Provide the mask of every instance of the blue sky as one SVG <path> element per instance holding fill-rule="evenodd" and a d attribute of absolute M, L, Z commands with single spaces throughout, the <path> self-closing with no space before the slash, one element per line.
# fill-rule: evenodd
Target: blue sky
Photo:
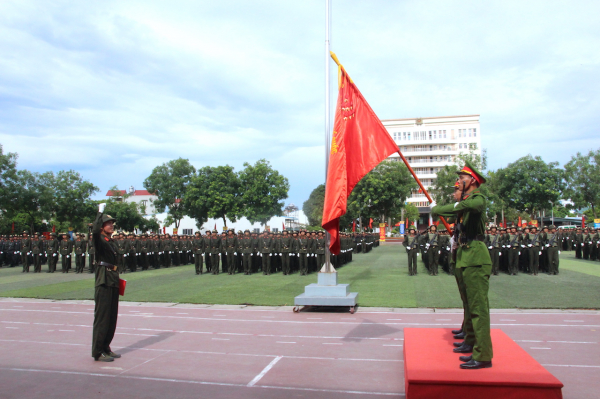
<path fill-rule="evenodd" d="M 34 1 L 0 1 L 0 141 L 5 151 L 19 153 L 19 167 L 37 171 L 74 169 L 101 188 L 99 196 L 112 186 L 140 188 L 154 166 L 179 157 L 189 158 L 196 167 L 230 164 L 239 170 L 244 163 L 266 158 L 291 181 L 290 201 L 300 206 L 313 188 L 324 181 L 324 0 L 295 2 L 285 1 Z M 482 146 L 488 150 L 488 167 L 493 170 L 530 153 L 549 161 L 567 162 L 574 153 L 599 148 L 600 104 L 600 30 L 597 25 L 600 3 L 592 1 L 563 2 L 535 1 L 333 1 L 332 47 L 380 119 L 450 115 L 481 114 Z M 331 75 L 334 83 L 336 71 L 332 66 Z"/>

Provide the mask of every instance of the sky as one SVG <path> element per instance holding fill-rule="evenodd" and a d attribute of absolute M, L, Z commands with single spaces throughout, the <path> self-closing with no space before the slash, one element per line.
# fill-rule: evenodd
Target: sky
<path fill-rule="evenodd" d="M 324 182 L 325 0 L 284 1 L 151 1 L 115 1 L 5 0 L 0 3 L 0 142 L 4 151 L 19 153 L 18 167 L 40 172 L 74 169 L 101 189 L 95 197 L 102 198 L 110 187 L 143 189 L 143 181 L 157 165 L 183 156 L 197 168 L 230 164 L 238 170 L 264 157 L 289 180 L 291 186 L 287 202 L 301 206 L 314 188 Z M 482 147 L 488 152 L 488 169 L 494 170 L 528 154 L 565 164 L 573 154 L 599 148 L 600 104 L 600 2 L 579 0 L 575 2 L 532 1 L 332 0 L 331 47 L 380 119 L 480 114 Z M 332 111 L 336 98 L 336 70 L 332 62 Z"/>

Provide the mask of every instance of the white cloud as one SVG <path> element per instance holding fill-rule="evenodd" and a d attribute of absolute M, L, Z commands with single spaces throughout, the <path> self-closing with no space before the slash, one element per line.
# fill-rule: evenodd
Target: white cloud
<path fill-rule="evenodd" d="M 195 166 L 229 164 L 241 169 L 243 162 L 266 158 L 291 181 L 290 200 L 301 206 L 313 188 L 324 181 L 323 118 L 324 1 L 287 2 L 131 1 L 90 2 L 22 0 L 0 3 L 0 142 L 6 151 L 18 152 L 21 167 L 39 171 L 75 168 L 104 191 L 114 184 L 140 187 L 155 165 L 179 157 L 189 158 Z M 573 153 L 599 147 L 597 137 L 600 79 L 600 33 L 597 28 L 598 2 L 555 3 L 543 2 L 410 1 L 396 2 L 378 0 L 366 2 L 333 2 L 332 46 L 336 53 L 381 119 L 481 113 L 483 146 L 489 149 L 489 166 L 494 169 L 529 153 L 542 156 L 544 160 L 566 162 Z M 335 71 L 331 69 L 333 102 L 335 98 Z"/>

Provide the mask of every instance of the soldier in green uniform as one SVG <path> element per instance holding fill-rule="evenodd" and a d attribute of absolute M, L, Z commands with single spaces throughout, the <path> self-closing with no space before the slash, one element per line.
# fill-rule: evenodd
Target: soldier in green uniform
<path fill-rule="evenodd" d="M 262 269 L 263 275 L 270 275 L 271 264 L 271 260 L 273 248 L 273 239 L 269 236 L 269 232 L 265 230 L 262 237 L 259 240 L 259 251 L 262 262 Z"/>
<path fill-rule="evenodd" d="M 23 273 L 28 272 L 30 267 L 29 257 L 31 254 L 31 240 L 28 235 L 27 231 L 24 231 L 22 235 L 21 246 L 20 250 L 21 254 L 21 260 L 23 269 Z"/>
<path fill-rule="evenodd" d="M 203 266 L 204 244 L 204 240 L 201 235 L 201 234 L 198 230 L 195 234 L 195 237 L 192 243 L 192 247 L 195 269 L 196 275 L 199 275 L 203 273 Z"/>
<path fill-rule="evenodd" d="M 505 242 L 506 246 L 508 250 L 508 275 L 518 275 L 518 266 L 520 251 L 520 235 L 517 230 L 516 226 L 513 226 Z"/>
<path fill-rule="evenodd" d="M 408 231 L 408 235 L 404 238 L 403 243 L 404 247 L 406 248 L 406 252 L 408 256 L 408 268 L 409 276 L 413 276 L 417 274 L 417 255 L 419 250 L 418 237 L 416 233 L 416 229 L 412 225 Z"/>
<path fill-rule="evenodd" d="M 75 257 L 76 269 L 76 273 L 83 273 L 85 265 L 85 256 L 87 249 L 86 243 L 81 234 L 76 234 L 77 239 L 73 242 Z"/>
<path fill-rule="evenodd" d="M 69 239 L 67 234 L 63 233 L 62 237 L 62 241 L 60 241 L 59 246 L 59 250 L 61 257 L 62 273 L 67 273 L 71 267 L 71 255 L 73 251 L 73 242 Z"/>
<path fill-rule="evenodd" d="M 434 224 L 429 227 L 429 232 L 426 236 L 425 245 L 425 249 L 424 251 L 428 258 L 429 272 L 431 276 L 438 276 L 439 256 L 439 235 L 437 232 L 437 228 Z"/>
<path fill-rule="evenodd" d="M 235 274 L 236 270 L 236 264 L 237 264 L 236 260 L 238 245 L 238 241 L 233 229 L 230 229 L 228 232 L 224 243 L 227 260 L 227 270 L 229 275 Z"/>
<path fill-rule="evenodd" d="M 491 225 L 490 233 L 487 240 L 487 244 L 490 255 L 492 262 L 492 274 L 497 275 L 499 274 L 500 254 L 500 240 L 501 236 L 498 233 L 496 225 Z"/>
<path fill-rule="evenodd" d="M 35 233 L 33 238 L 31 242 L 31 252 L 33 256 L 33 261 L 34 273 L 41 273 L 41 264 L 42 258 L 41 254 L 43 253 L 43 242 L 39 237 L 38 233 Z"/>
<path fill-rule="evenodd" d="M 114 231 L 114 224 L 116 220 L 109 215 L 103 213 L 106 204 L 101 204 L 93 226 L 93 237 L 97 260 L 97 265 L 95 273 L 95 293 L 94 297 L 95 303 L 92 350 L 92 357 L 97 361 L 111 362 L 116 358 L 121 358 L 120 354 L 112 352 L 110 345 L 114 336 L 117 324 L 119 297 L 119 276 L 117 262 L 117 245 L 111 238 Z"/>
<path fill-rule="evenodd" d="M 58 260 L 59 245 L 56 233 L 50 233 L 50 239 L 46 243 L 46 253 L 48 260 L 48 273 L 54 273 L 56 269 L 56 265 Z"/>
<path fill-rule="evenodd" d="M 283 230 L 283 236 L 280 242 L 280 250 L 282 261 L 282 269 L 283 275 L 290 275 L 290 252 L 292 252 L 293 243 L 293 239 L 289 235 L 288 230 Z"/>
<path fill-rule="evenodd" d="M 432 209 L 432 215 L 451 217 L 456 218 L 459 235 L 459 240 L 456 259 L 456 267 L 461 275 L 466 290 L 467 304 L 468 309 L 464 324 L 465 339 L 462 345 L 454 350 L 457 353 L 468 353 L 472 351 L 472 356 L 461 356 L 460 360 L 466 362 L 459 367 L 466 369 L 475 369 L 491 367 L 493 354 L 490 329 L 489 302 L 488 298 L 489 286 L 489 279 L 492 265 L 488 250 L 483 242 L 486 222 L 485 212 L 487 199 L 480 192 L 478 187 L 487 180 L 467 161 L 465 166 L 458 172 L 460 185 L 464 194 L 461 201 L 453 204 L 437 206 Z"/>
<path fill-rule="evenodd" d="M 297 242 L 297 252 L 299 259 L 299 267 L 300 275 L 305 276 L 308 272 L 308 266 L 307 257 L 308 255 L 310 242 L 306 236 L 306 232 L 301 230 L 300 236 Z"/>
<path fill-rule="evenodd" d="M 218 234 L 217 230 L 213 230 L 209 240 L 209 246 L 211 262 L 211 268 L 212 274 L 219 274 L 219 261 L 221 256 L 222 248 L 222 243 L 221 238 Z"/>
<path fill-rule="evenodd" d="M 211 265 L 210 244 L 211 232 L 210 230 L 206 230 L 203 238 L 204 240 L 204 253 L 203 255 L 205 260 L 206 270 L 207 272 L 211 272 Z"/>
<path fill-rule="evenodd" d="M 252 238 L 249 230 L 245 230 L 243 236 L 238 240 L 239 250 L 241 252 L 242 256 L 244 275 L 251 275 L 252 271 L 252 260 L 254 256 L 254 251 L 255 251 L 253 238 Z"/>
<path fill-rule="evenodd" d="M 541 242 L 541 235 L 537 231 L 537 226 L 533 225 L 531 228 L 527 238 L 529 251 L 529 269 L 531 274 L 535 276 L 538 275 L 539 269 L 539 258 Z"/>
<path fill-rule="evenodd" d="M 545 234 L 543 238 L 545 245 L 547 253 L 547 259 L 548 265 L 547 270 L 548 274 L 553 275 L 557 275 L 559 272 L 559 257 L 560 251 L 558 247 L 558 235 L 556 231 L 556 227 L 552 224 L 549 228 L 550 232 Z"/>

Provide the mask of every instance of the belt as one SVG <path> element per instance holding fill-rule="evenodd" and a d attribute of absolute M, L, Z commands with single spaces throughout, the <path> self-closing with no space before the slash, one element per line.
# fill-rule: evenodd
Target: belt
<path fill-rule="evenodd" d="M 117 266 L 114 265 L 103 261 L 99 261 L 98 263 L 100 266 L 104 266 L 109 271 L 117 271 Z"/>

